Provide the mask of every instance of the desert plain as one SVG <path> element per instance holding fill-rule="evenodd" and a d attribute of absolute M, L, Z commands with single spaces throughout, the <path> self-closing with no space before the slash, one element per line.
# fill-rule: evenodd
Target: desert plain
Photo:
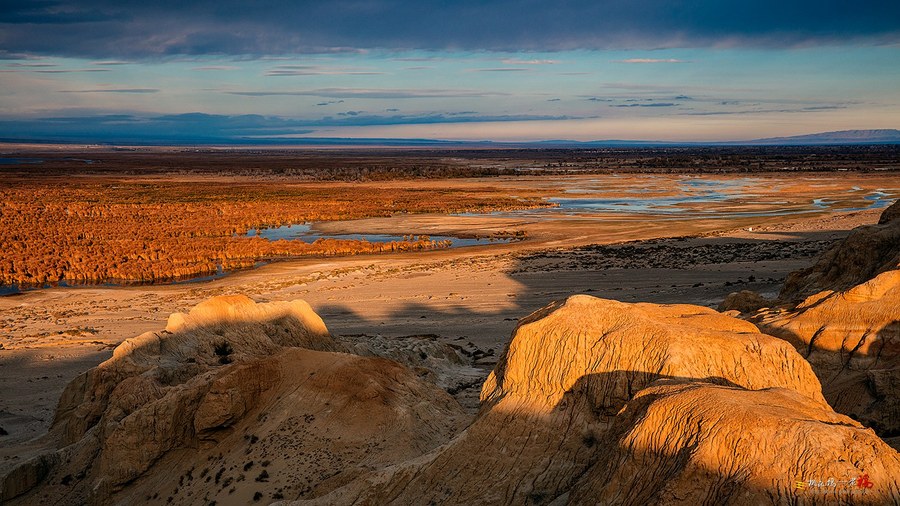
<path fill-rule="evenodd" d="M 629 303 L 690 304 L 718 310 L 730 293 L 749 290 L 775 300 L 790 273 L 811 266 L 822 253 L 849 236 L 856 227 L 876 225 L 883 211 L 900 195 L 900 178 L 895 170 L 831 170 L 671 173 L 624 170 L 579 170 L 575 161 L 567 171 L 476 174 L 465 177 L 411 177 L 328 181 L 264 171 L 260 174 L 159 169 L 119 175 L 113 168 L 67 177 L 51 172 L 42 179 L 29 167 L 2 175 L 0 189 L 27 202 L 26 191 L 117 191 L 121 193 L 191 189 L 236 206 L 246 197 L 265 200 L 267 193 L 253 194 L 260 187 L 279 190 L 283 205 L 272 216 L 230 224 L 221 241 L 257 240 L 249 230 L 307 223 L 321 237 L 369 234 L 419 239 L 423 237 L 484 238 L 478 245 L 459 247 L 438 246 L 402 251 L 292 254 L 254 251 L 219 272 L 197 271 L 174 279 L 118 280 L 20 286 L 0 299 L 0 476 L 49 449 L 46 437 L 64 389 L 76 377 L 113 356 L 113 350 L 127 339 L 164 328 L 171 313 L 183 312 L 212 297 L 238 295 L 263 303 L 303 299 L 322 320 L 330 334 L 351 342 L 403 340 L 414 337 L 459 349 L 468 359 L 466 375 L 442 380 L 466 417 L 477 416 L 482 385 L 504 356 L 506 346 L 524 317 L 552 303 L 580 294 Z M 347 219 L 333 219 L 337 212 L 323 205 L 325 220 L 305 216 L 322 194 L 348 201 Z M 488 162 L 464 157 L 466 165 L 486 164 L 506 170 L 518 164 L 492 155 Z M 376 205 L 390 199 L 392 209 L 352 208 L 354 197 L 362 194 Z M 109 192 L 102 206 L 129 205 L 137 216 L 146 202 L 119 202 Z M 298 490 L 278 498 L 296 499 L 304 495 Z M 889 434 L 883 439 L 897 448 L 897 439 Z M 545 502 L 543 497 L 529 496 L 536 503 Z"/>

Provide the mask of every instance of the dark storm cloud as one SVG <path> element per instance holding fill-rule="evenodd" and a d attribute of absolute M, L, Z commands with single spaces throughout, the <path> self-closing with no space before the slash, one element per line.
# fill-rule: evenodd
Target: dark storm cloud
<path fill-rule="evenodd" d="M 312 52 L 339 52 L 373 48 L 437 50 L 492 50 L 511 51 L 589 49 L 646 49 L 679 47 L 746 46 L 779 47 L 851 42 L 896 43 L 900 37 L 900 2 L 877 0 L 842 2 L 835 0 L 764 0 L 752 2 L 641 0 L 576 0 L 552 3 L 541 0 L 463 0 L 452 2 L 437 0 L 351 0 L 313 1 L 263 0 L 251 3 L 235 0 L 161 1 L 131 0 L 53 0 L 5 2 L 0 7 L 0 52 L 67 56 L 149 58 L 173 55 L 264 55 Z"/>

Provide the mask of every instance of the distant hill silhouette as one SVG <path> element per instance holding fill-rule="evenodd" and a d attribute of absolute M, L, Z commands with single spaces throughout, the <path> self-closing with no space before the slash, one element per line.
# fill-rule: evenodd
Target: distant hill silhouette
<path fill-rule="evenodd" d="M 849 130 L 828 132 L 786 137 L 774 137 L 748 141 L 738 144 L 769 145 L 786 145 L 799 144 L 803 145 L 824 144 L 900 144 L 900 130 L 894 129 L 873 129 L 871 130 Z"/>
<path fill-rule="evenodd" d="M 242 146 L 300 146 L 359 147 L 423 147 L 457 149 L 463 148 L 532 149 L 625 148 L 664 147 L 740 146 L 764 146 L 900 144 L 900 130 L 890 129 L 850 130 L 748 140 L 714 141 L 691 141 L 602 139 L 583 141 L 564 139 L 552 139 L 533 141 L 452 140 L 421 138 L 415 139 L 393 138 L 286 137 L 258 135 L 221 129 L 213 124 L 201 132 L 172 131 L 172 125 L 167 123 L 162 127 L 150 125 L 131 130 L 123 130 L 117 126 L 115 130 L 92 129 L 87 125 L 85 130 L 65 131 L 38 129 L 33 131 L 26 128 L 13 134 L 4 131 L 0 124 L 0 143 L 97 143 L 106 144 L 194 146 L 213 145 Z M 180 115 L 187 118 L 196 119 L 195 115 Z"/>

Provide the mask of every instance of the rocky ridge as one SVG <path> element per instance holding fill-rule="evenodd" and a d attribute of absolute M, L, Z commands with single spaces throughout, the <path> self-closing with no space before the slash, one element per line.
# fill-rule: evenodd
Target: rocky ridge
<path fill-rule="evenodd" d="M 367 470 L 406 460 L 439 445 L 460 429 L 467 416 L 450 395 L 405 366 L 386 358 L 348 354 L 348 348 L 331 337 L 322 321 L 304 301 L 257 303 L 243 296 L 225 296 L 203 302 L 186 314 L 172 314 L 164 331 L 147 333 L 121 343 L 111 359 L 73 380 L 63 394 L 48 438 L 55 449 L 24 464 L 3 478 L 0 494 L 4 502 L 27 504 L 37 501 L 100 504 L 189 504 L 218 502 L 244 503 L 321 493 Z"/>
<path fill-rule="evenodd" d="M 812 369 L 787 342 L 759 333 L 754 325 L 696 306 L 625 303 L 575 295 L 523 319 L 482 390 L 482 410 L 466 430 L 445 445 L 416 460 L 374 472 L 324 496 L 293 504 L 567 504 L 774 503 L 798 501 L 878 504 L 900 495 L 900 456 L 870 431 L 846 416 L 835 413 L 824 400 Z M 860 494 L 852 487 L 798 492 L 796 482 L 821 476 L 857 478 L 867 474 L 880 488 Z"/>
<path fill-rule="evenodd" d="M 823 253 L 811 267 L 790 274 L 777 300 L 767 301 L 755 294 L 742 292 L 730 295 L 723 307 L 743 312 L 742 317 L 758 325 L 761 330 L 790 342 L 812 366 L 822 384 L 825 397 L 836 410 L 863 422 L 900 449 L 900 201 L 885 210 L 877 224 L 858 228 L 845 239 Z"/>

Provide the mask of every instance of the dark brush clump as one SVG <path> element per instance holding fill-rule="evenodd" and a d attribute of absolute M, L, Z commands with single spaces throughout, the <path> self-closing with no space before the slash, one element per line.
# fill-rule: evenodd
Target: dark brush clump
<path fill-rule="evenodd" d="M 233 352 L 232 346 L 227 341 L 223 341 L 214 347 L 214 352 L 219 358 L 219 363 L 223 365 L 233 362 L 230 356 Z"/>

